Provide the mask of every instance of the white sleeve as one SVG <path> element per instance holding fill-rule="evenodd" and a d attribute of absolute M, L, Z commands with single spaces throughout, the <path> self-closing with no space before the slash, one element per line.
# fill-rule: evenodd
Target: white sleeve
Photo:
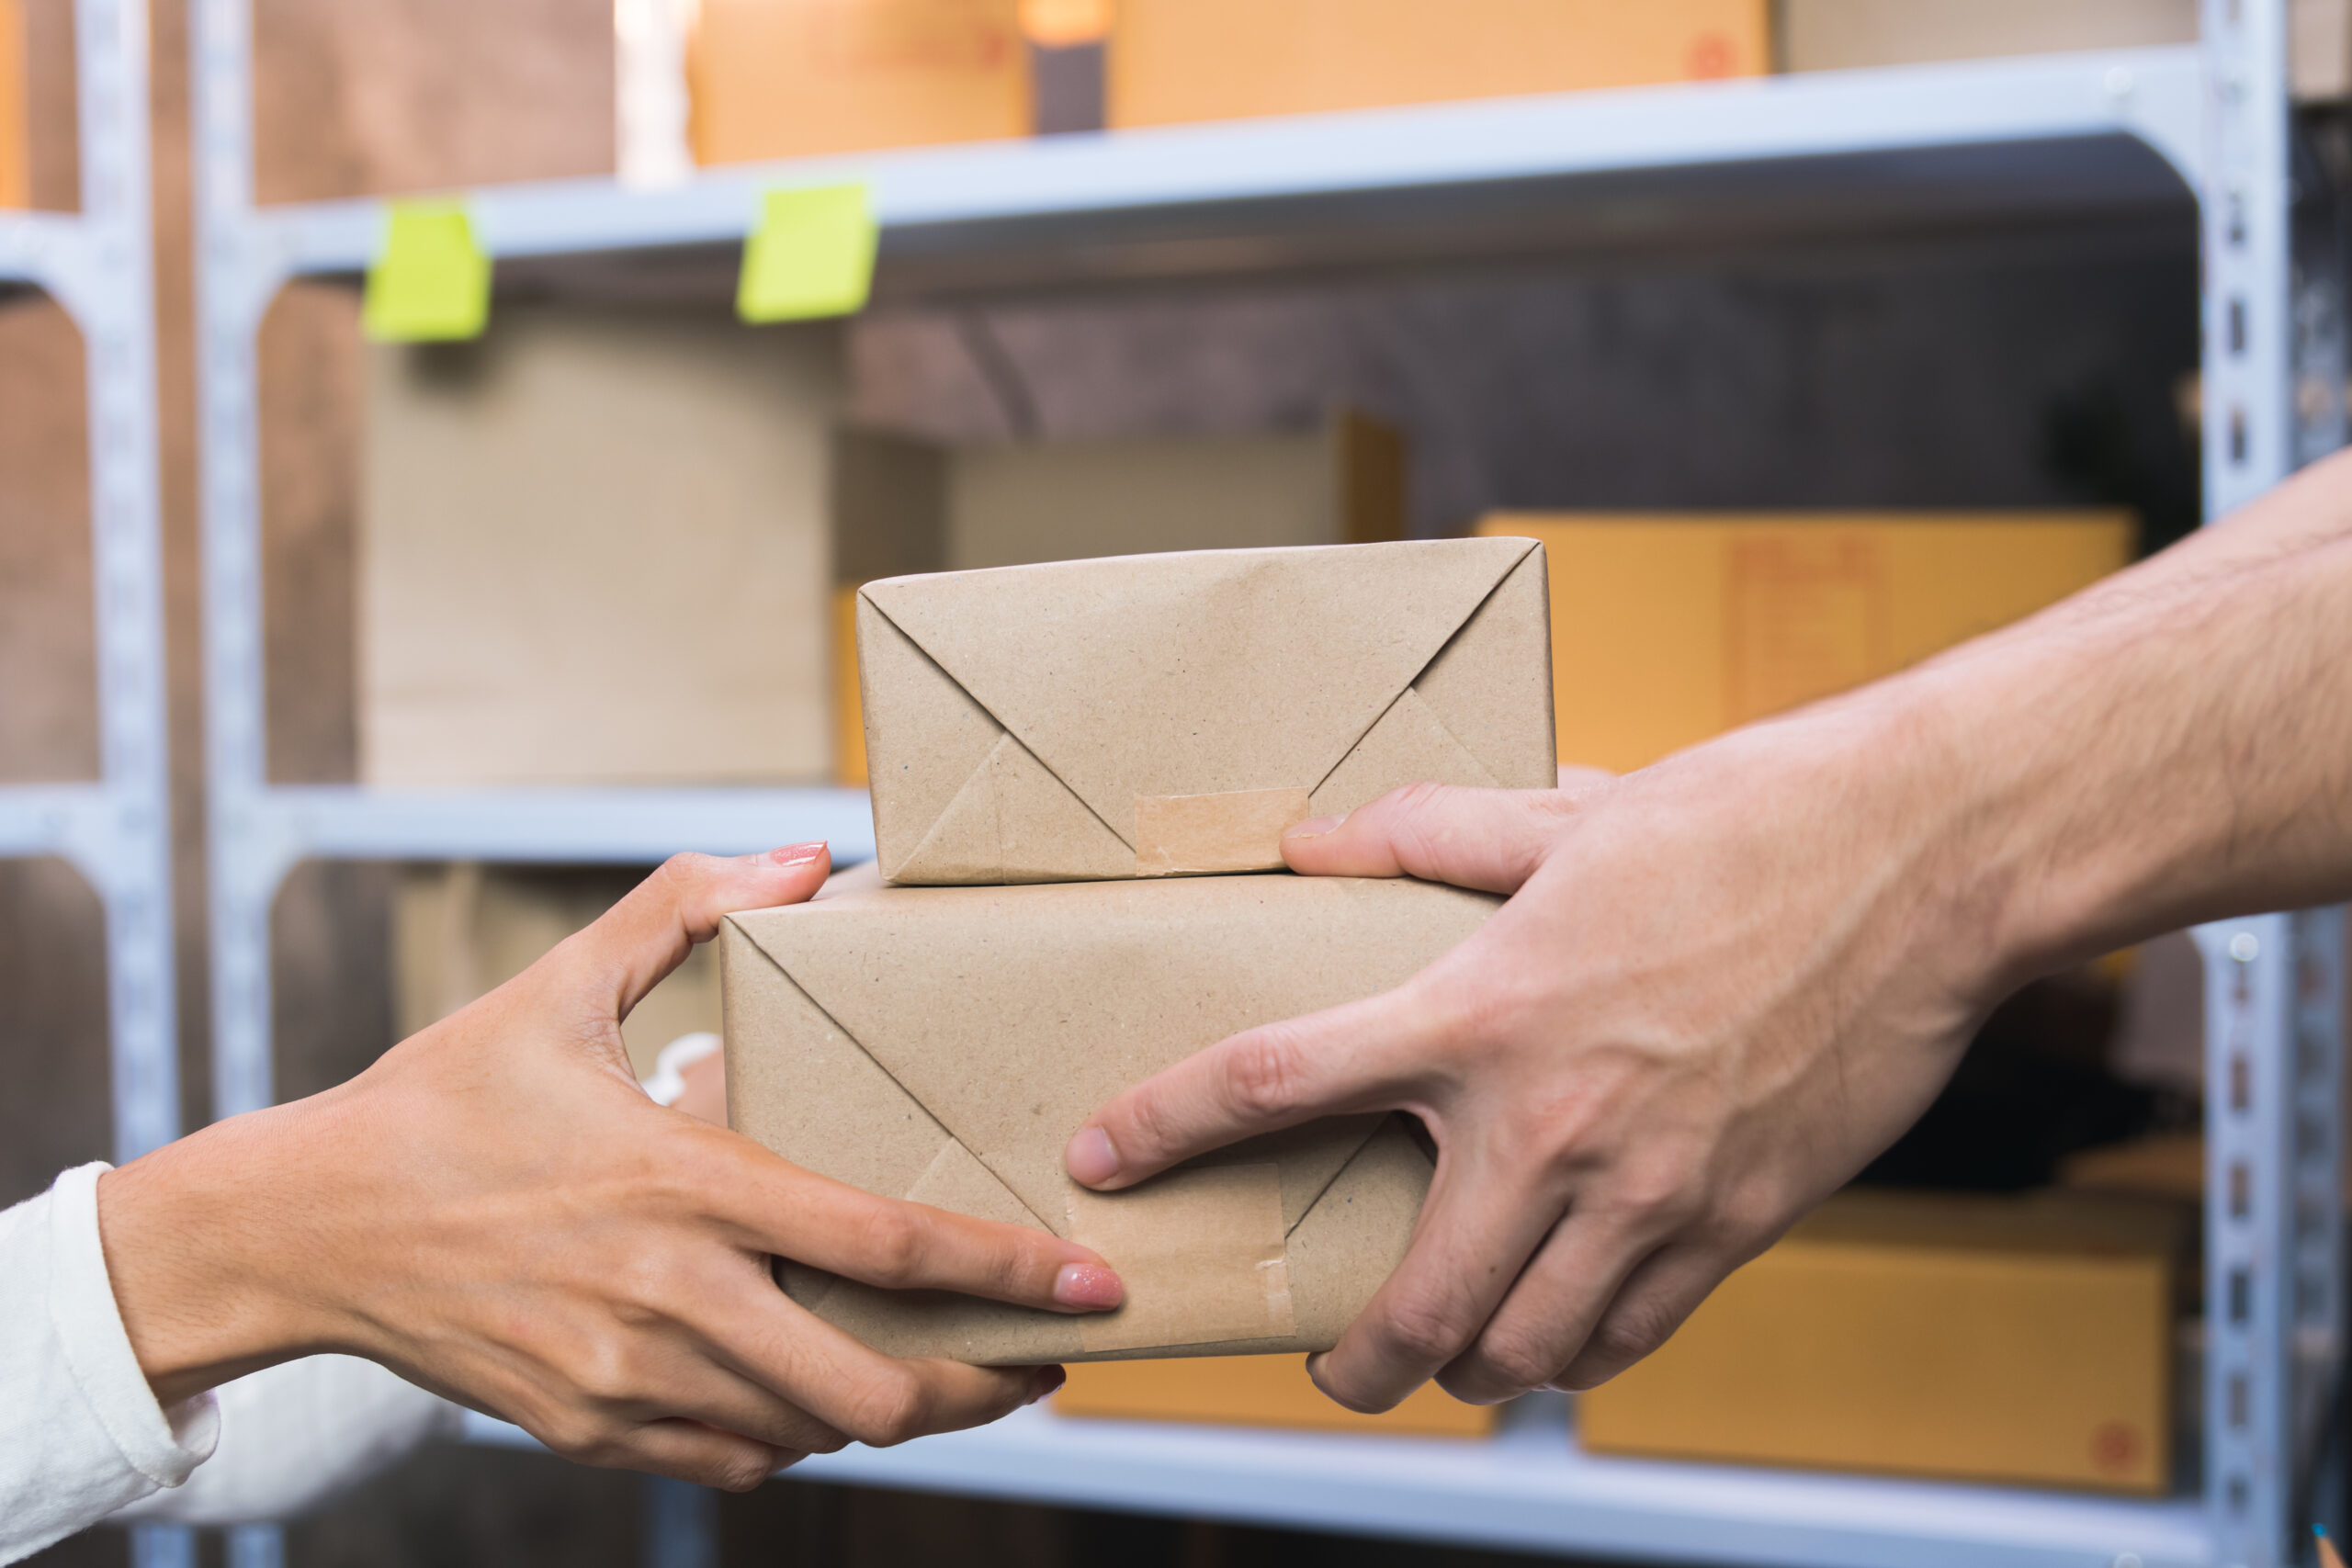
<path fill-rule="evenodd" d="M 459 1434 L 462 1413 L 456 1406 L 371 1361 L 343 1355 L 320 1355 L 287 1362 L 223 1384 L 218 1391 L 221 1432 L 217 1452 L 183 1487 L 152 1495 L 122 1510 L 118 1517 L 212 1526 L 264 1521 L 295 1516 L 390 1466 L 428 1438 Z"/>
<path fill-rule="evenodd" d="M 15 1562 L 159 1489 L 179 1486 L 212 1451 L 220 1430 L 215 1400 L 207 1393 L 164 1410 L 159 1405 L 130 1348 L 107 1272 L 97 1224 L 96 1182 L 107 1166 L 95 1163 L 62 1173 L 47 1193 L 0 1213 L 0 1563 Z"/>

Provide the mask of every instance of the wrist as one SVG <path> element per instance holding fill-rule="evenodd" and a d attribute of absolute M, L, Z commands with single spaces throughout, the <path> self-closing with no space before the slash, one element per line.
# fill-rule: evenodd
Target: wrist
<path fill-rule="evenodd" d="M 345 1347 L 338 1325 L 311 1285 L 327 1267 L 314 1219 L 332 1211 L 305 1168 L 314 1133 L 307 1106 L 297 1103 L 217 1123 L 102 1176 L 97 1193 L 101 1243 L 115 1299 L 135 1357 L 160 1401 L 169 1405 L 245 1373 L 304 1354 Z"/>

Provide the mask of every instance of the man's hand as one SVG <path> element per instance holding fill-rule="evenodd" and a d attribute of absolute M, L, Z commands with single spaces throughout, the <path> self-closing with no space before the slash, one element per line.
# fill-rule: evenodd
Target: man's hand
<path fill-rule="evenodd" d="M 1991 1006 L 2032 976 L 2196 920 L 2337 901 L 2352 886 L 2352 706 L 2340 700 L 2352 637 L 2352 454 L 2318 463 L 2229 521 L 2048 611 L 1879 684 L 1727 735 L 1619 780 L 1566 777 L 1553 793 L 1405 789 L 1336 822 L 1302 824 L 1283 845 L 1289 864 L 1308 874 L 1422 877 L 1511 896 L 1476 936 L 1386 996 L 1238 1034 L 1116 1098 L 1071 1140 L 1066 1164 L 1078 1180 L 1115 1189 L 1232 1140 L 1335 1113 L 1403 1108 L 1421 1118 L 1439 1147 L 1436 1177 L 1405 1261 L 1314 1374 L 1342 1404 L 1381 1410 L 1432 1375 L 1464 1399 L 1498 1401 L 1541 1383 L 1589 1387 L 1658 1346 L 1717 1282 L 1860 1168 L 1924 1111 Z"/>
<path fill-rule="evenodd" d="M 771 1279 L 769 1258 L 781 1255 L 881 1287 L 944 1289 L 1069 1312 L 1115 1306 L 1121 1288 L 1098 1256 L 1051 1235 L 874 1197 L 794 1167 L 737 1134 L 650 1102 L 630 1073 L 618 1022 L 729 911 L 805 900 L 826 878 L 825 847 L 809 844 L 735 861 L 681 855 L 517 979 L 396 1047 L 352 1082 L 310 1100 L 218 1123 L 101 1179 L 100 1222 L 107 1264 L 135 1353 L 165 1403 L 280 1359 L 329 1349 L 367 1356 L 458 1402 L 510 1418 L 566 1456 L 741 1489 L 805 1454 L 987 1423 L 1058 1384 L 1057 1368 L 996 1370 L 886 1358 L 793 1304 Z"/>
<path fill-rule="evenodd" d="M 1876 844 L 1849 830 L 1854 805 L 1826 764 L 1808 787 L 1765 794 L 1729 787 L 1739 770 L 1700 762 L 1551 792 L 1468 791 L 1425 785 L 1396 793 L 1339 822 L 1303 823 L 1283 846 L 1294 869 L 1325 875 L 1414 876 L 1514 896 L 1474 938 L 1393 993 L 1232 1037 L 1111 1101 L 1070 1145 L 1071 1174 L 1095 1186 L 1121 1187 L 1233 1139 L 1340 1112 L 1401 1108 L 1420 1117 L 1439 1148 L 1436 1176 L 1407 1258 L 1331 1353 L 1309 1362 L 1318 1385 L 1350 1408 L 1385 1410 L 1433 1375 L 1460 1398 L 1492 1403 L 1544 1384 L 1584 1388 L 1607 1378 L 1661 1342 L 1710 1290 L 1916 1118 L 1953 1066 L 1977 1010 L 1935 969 L 1917 969 L 1891 891 L 1925 869 L 1874 859 Z M 1833 858 L 1805 865 L 1788 852 L 1800 842 Z"/>

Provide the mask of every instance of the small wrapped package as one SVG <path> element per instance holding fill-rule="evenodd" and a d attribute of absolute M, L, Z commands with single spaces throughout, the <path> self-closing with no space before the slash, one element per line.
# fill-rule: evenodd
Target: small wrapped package
<path fill-rule="evenodd" d="M 1425 781 L 1487 786 L 1550 787 L 1555 771 L 1545 569 L 1542 546 L 1526 539 L 1478 538 L 1114 558 L 881 580 L 865 584 L 856 600 L 858 654 L 878 860 L 887 880 L 911 885 L 1015 884 L 1279 869 L 1281 832 L 1304 818 L 1351 810 L 1401 784 Z"/>
<path fill-rule="evenodd" d="M 1128 1296 L 1112 1314 L 1073 1316 L 942 1293 L 881 1292 L 787 1262 L 779 1267 L 793 1299 L 888 1353 L 1000 1364 L 1328 1349 L 1404 1255 L 1432 1168 L 1410 1122 L 1380 1114 L 1329 1119 L 1214 1152 L 1124 1192 L 1094 1193 L 1067 1178 L 1062 1151 L 1090 1113 L 1123 1089 L 1239 1030 L 1363 998 L 1396 985 L 1473 933 L 1500 900 L 1427 883 L 1270 875 L 959 889 L 842 886 L 804 906 L 730 915 L 720 931 L 729 1116 L 735 1128 L 803 1167 L 872 1192 L 1064 1235 L 1094 1248 L 1121 1273 Z"/>

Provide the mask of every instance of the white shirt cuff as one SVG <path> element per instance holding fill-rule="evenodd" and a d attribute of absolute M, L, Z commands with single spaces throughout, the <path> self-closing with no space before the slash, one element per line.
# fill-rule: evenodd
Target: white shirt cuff
<path fill-rule="evenodd" d="M 101 1244 L 96 1197 L 98 1178 L 111 1167 L 96 1162 L 62 1173 L 50 1191 L 50 1308 L 52 1332 L 74 1382 L 97 1421 L 129 1465 L 162 1487 L 176 1487 L 212 1453 L 219 1438 L 219 1418 L 214 1396 L 206 1392 L 165 1410 L 160 1405 L 135 1358 L 114 1295 Z"/>

